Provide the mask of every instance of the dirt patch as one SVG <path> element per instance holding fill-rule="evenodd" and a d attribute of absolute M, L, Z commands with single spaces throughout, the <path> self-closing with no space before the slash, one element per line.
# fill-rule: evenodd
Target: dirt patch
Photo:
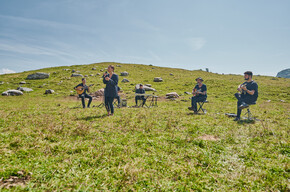
<path fill-rule="evenodd" d="M 0 189 L 3 188 L 10 189 L 10 188 L 18 186 L 25 187 L 26 182 L 28 182 L 31 178 L 32 173 L 28 173 L 24 171 L 18 171 L 17 174 L 17 176 L 11 176 L 7 179 L 5 181 L 2 177 L 0 180 Z"/>
<path fill-rule="evenodd" d="M 218 141 L 221 139 L 216 136 L 212 135 L 204 135 L 197 138 L 199 139 L 209 141 Z"/>

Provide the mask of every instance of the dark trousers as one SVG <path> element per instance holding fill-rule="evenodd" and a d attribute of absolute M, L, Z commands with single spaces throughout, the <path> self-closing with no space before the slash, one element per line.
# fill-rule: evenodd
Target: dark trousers
<path fill-rule="evenodd" d="M 114 97 L 105 97 L 105 105 L 108 112 L 111 111 L 112 115 L 114 112 L 114 106 L 113 105 Z"/>
<path fill-rule="evenodd" d="M 82 105 L 84 109 L 85 107 L 85 98 L 89 98 L 88 107 L 89 107 L 92 101 L 92 97 L 90 95 L 86 94 L 82 94 L 78 96 L 80 97 L 82 101 Z"/>
<path fill-rule="evenodd" d="M 116 98 L 118 102 L 118 105 L 120 105 L 120 98 L 119 94 Z"/>
<path fill-rule="evenodd" d="M 136 96 L 135 98 L 135 102 L 137 106 L 138 100 L 143 100 L 142 106 L 145 104 L 146 100 L 144 96 Z"/>
<path fill-rule="evenodd" d="M 243 102 L 247 104 L 251 104 L 255 103 L 255 99 L 254 101 L 253 99 L 248 97 L 244 97 L 239 93 L 235 93 L 235 97 L 236 97 L 238 101 L 237 102 L 237 117 L 240 118 L 241 112 L 243 110 L 239 109 L 239 107 Z"/>
<path fill-rule="evenodd" d="M 196 111 L 197 111 L 197 102 L 201 102 L 205 101 L 207 97 L 205 96 L 193 96 L 192 99 L 191 103 L 192 105 L 193 110 Z"/>

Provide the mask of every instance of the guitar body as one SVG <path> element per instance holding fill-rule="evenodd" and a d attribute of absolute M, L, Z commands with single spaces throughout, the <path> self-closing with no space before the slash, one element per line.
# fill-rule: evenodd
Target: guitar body
<path fill-rule="evenodd" d="M 84 93 L 85 90 L 83 86 L 77 86 L 79 87 L 75 87 L 77 88 L 75 89 L 78 95 L 79 94 L 80 95 Z M 92 84 L 87 87 L 90 87 L 94 85 L 95 84 Z"/>

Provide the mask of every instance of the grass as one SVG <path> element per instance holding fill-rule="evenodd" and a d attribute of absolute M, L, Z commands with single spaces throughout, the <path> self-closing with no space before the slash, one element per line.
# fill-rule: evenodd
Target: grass
<path fill-rule="evenodd" d="M 130 83 L 121 83 L 122 77 L 119 84 L 129 101 L 129 105 L 133 105 L 134 87 L 137 83 L 149 83 L 159 91 L 155 94 L 164 97 L 167 92 L 175 91 L 182 96 L 174 101 L 162 99 L 157 108 L 126 108 L 116 109 L 115 117 L 107 117 L 104 108 L 92 108 L 88 109 L 74 108 L 81 102 L 69 97 L 71 89 L 80 82 L 80 78 L 69 78 L 71 72 L 62 70 L 65 68 L 79 70 L 83 75 L 98 74 L 109 63 L 52 68 L 37 70 L 51 73 L 51 78 L 42 80 L 25 80 L 26 76 L 32 72 L 26 72 L 0 76 L 0 80 L 5 82 L 0 88 L 1 92 L 17 87 L 19 82 L 24 80 L 29 84 L 24 87 L 34 88 L 33 92 L 16 97 L 0 97 L 0 178 L 7 179 L 13 176 L 24 177 L 16 173 L 23 169 L 24 174 L 32 173 L 31 179 L 27 180 L 25 186 L 17 185 L 11 188 L 17 191 L 64 191 L 68 190 L 79 191 L 289 191 L 289 92 L 290 79 L 260 76 L 254 77 L 259 85 L 259 97 L 257 105 L 251 107 L 252 113 L 260 120 L 252 123 L 235 123 L 223 113 L 236 111 L 236 101 L 233 96 L 237 85 L 244 81 L 241 75 L 223 75 L 198 71 L 191 71 L 179 69 L 162 68 L 153 66 L 121 64 L 121 67 L 116 67 L 116 72 L 128 71 Z M 195 83 L 193 79 L 199 76 L 203 77 L 208 88 L 208 103 L 203 106 L 209 111 L 206 115 L 194 115 L 186 109 L 190 104 L 189 95 L 182 95 L 186 91 L 190 92 Z M 89 76 L 87 82 L 96 84 L 94 90 L 103 87 L 100 77 Z M 57 94 L 44 96 L 45 89 L 54 89 Z M 153 83 L 153 77 L 161 76 L 165 82 Z M 204 140 L 202 136 L 213 136 L 218 139 L 212 141 Z M 93 71 L 91 67 L 96 67 L 98 71 Z"/>

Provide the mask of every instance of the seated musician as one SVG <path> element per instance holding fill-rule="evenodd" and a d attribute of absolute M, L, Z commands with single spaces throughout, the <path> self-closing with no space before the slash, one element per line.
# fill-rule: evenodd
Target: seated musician
<path fill-rule="evenodd" d="M 145 104 L 146 100 L 146 99 L 144 95 L 140 96 L 136 95 L 138 96 L 135 96 L 135 102 L 137 107 L 138 104 L 138 100 L 143 100 L 142 106 Z M 135 93 L 138 94 L 145 94 L 145 88 L 144 90 L 142 83 L 141 85 L 140 83 L 139 88 L 138 90 L 137 88 Z"/>
<path fill-rule="evenodd" d="M 84 78 L 82 78 L 82 83 L 79 84 L 75 87 L 73 88 L 77 90 L 77 89 L 79 90 L 83 90 L 85 91 L 81 94 L 79 94 L 79 96 L 82 100 L 82 105 L 84 109 L 85 107 L 85 98 L 89 98 L 89 101 L 87 107 L 89 108 L 92 101 L 92 97 L 85 92 L 90 92 L 90 90 L 89 86 L 86 85 L 86 79 Z"/>
<path fill-rule="evenodd" d="M 238 100 L 237 105 L 237 117 L 233 120 L 235 121 L 239 121 L 242 109 L 243 109 L 249 106 L 249 104 L 255 104 L 258 97 L 258 86 L 256 82 L 252 80 L 253 73 L 250 71 L 246 71 L 244 74 L 244 79 L 247 81 L 238 86 L 238 88 L 237 90 L 241 93 L 236 93 L 235 96 L 237 99 Z"/>
<path fill-rule="evenodd" d="M 207 88 L 205 84 L 203 84 L 203 79 L 200 77 L 196 78 L 197 84 L 194 88 L 192 92 L 193 95 L 192 100 L 191 107 L 189 107 L 189 109 L 194 111 L 194 113 L 197 113 L 197 102 L 201 102 L 206 101 L 207 97 Z"/>

